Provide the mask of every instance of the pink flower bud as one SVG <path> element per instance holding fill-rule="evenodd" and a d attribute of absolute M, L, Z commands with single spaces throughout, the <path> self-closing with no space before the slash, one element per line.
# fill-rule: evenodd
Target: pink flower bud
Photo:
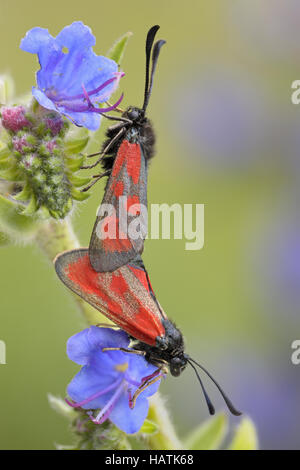
<path fill-rule="evenodd" d="M 55 136 L 59 134 L 62 129 L 64 125 L 64 122 L 62 118 L 59 114 L 51 115 L 49 115 L 44 118 L 44 122 L 46 126 L 51 132 L 53 136 Z"/>
<path fill-rule="evenodd" d="M 55 139 L 52 140 L 47 142 L 46 145 L 45 144 L 47 150 L 51 153 L 52 153 L 54 149 L 58 147 L 57 143 Z"/>
<path fill-rule="evenodd" d="M 23 129 L 24 128 L 32 126 L 30 122 L 25 116 L 27 110 L 22 106 L 15 106 L 13 107 L 3 107 L 1 111 L 2 117 L 2 124 L 4 128 L 15 133 Z"/>
<path fill-rule="evenodd" d="M 29 144 L 27 140 L 25 135 L 24 135 L 20 137 L 16 136 L 14 136 L 12 140 L 14 150 L 15 150 L 18 152 L 23 153 L 24 149 L 24 147 L 29 147 Z"/>

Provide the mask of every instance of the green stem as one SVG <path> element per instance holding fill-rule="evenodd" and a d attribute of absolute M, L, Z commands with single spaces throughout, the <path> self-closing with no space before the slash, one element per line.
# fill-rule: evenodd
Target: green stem
<path fill-rule="evenodd" d="M 51 262 L 58 254 L 64 251 L 79 248 L 79 242 L 73 230 L 73 228 L 69 219 L 62 221 L 57 221 L 51 220 L 42 224 L 36 233 L 35 239 L 38 245 Z M 182 449 L 182 445 L 177 436 L 163 402 L 158 393 L 152 398 L 150 406 L 148 418 L 157 424 L 159 429 L 157 433 L 149 436 L 148 441 L 152 450 L 161 450 Z M 101 314 L 77 295 L 73 295 L 80 310 L 89 324 L 96 324 L 102 322 Z M 105 317 L 105 322 L 108 323 L 108 321 Z"/>
<path fill-rule="evenodd" d="M 79 242 L 73 230 L 73 228 L 69 219 L 66 219 L 62 221 L 51 220 L 42 224 L 36 233 L 35 239 L 37 244 L 46 256 L 51 262 L 54 261 L 55 257 L 62 252 L 68 250 L 79 248 Z M 96 324 L 100 322 L 105 321 L 100 312 L 97 311 L 80 297 L 74 294 L 74 299 L 81 312 L 89 324 Z"/>
<path fill-rule="evenodd" d="M 148 441 L 151 449 L 156 450 L 178 450 L 183 449 L 183 446 L 176 434 L 175 430 L 171 421 L 167 410 L 159 393 L 157 393 L 152 397 L 148 415 L 148 419 L 156 423 L 159 429 L 157 433 L 150 435 Z"/>

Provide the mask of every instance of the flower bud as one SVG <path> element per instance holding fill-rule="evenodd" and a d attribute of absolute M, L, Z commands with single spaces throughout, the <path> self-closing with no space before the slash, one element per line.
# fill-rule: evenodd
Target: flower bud
<path fill-rule="evenodd" d="M 1 111 L 2 119 L 2 123 L 3 127 L 7 130 L 15 133 L 25 128 L 30 128 L 31 124 L 26 115 L 26 110 L 24 106 L 15 106 L 11 107 L 3 107 Z"/>
<path fill-rule="evenodd" d="M 70 146 L 74 137 L 65 142 L 65 135 L 69 126 L 59 114 L 43 108 L 35 102 L 28 111 L 24 106 L 7 107 L 3 108 L 2 117 L 3 128 L 8 131 L 8 141 L 4 152 L 0 153 L 0 178 L 18 182 L 20 194 L 12 195 L 25 204 L 24 211 L 25 215 L 32 215 L 41 208 L 44 218 L 46 213 L 55 218 L 64 218 L 72 208 L 72 202 L 75 197 L 74 173 L 79 170 L 82 163 L 82 155 L 78 156 L 79 164 L 75 166 L 76 156 L 88 141 L 87 137 L 81 145 L 76 141 L 72 148 L 72 153 L 70 153 Z M 81 200 L 85 198 L 85 193 L 79 193 Z"/>

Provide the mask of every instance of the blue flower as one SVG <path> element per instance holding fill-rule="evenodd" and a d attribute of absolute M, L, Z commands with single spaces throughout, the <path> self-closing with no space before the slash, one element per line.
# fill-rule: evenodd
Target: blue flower
<path fill-rule="evenodd" d="M 37 74 L 37 88 L 33 87 L 32 92 L 39 104 L 45 108 L 59 112 L 73 121 L 76 125 L 85 127 L 91 130 L 98 130 L 102 113 L 113 109 L 121 102 L 122 96 L 116 104 L 107 108 L 98 108 L 98 103 L 106 102 L 117 86 L 122 73 L 118 71 L 118 65 L 112 60 L 103 56 L 97 56 L 92 49 L 95 44 L 95 38 L 90 29 L 81 22 L 75 22 L 64 28 L 55 39 L 49 33 L 47 29 L 36 27 L 27 32 L 26 36 L 22 39 L 20 48 L 25 51 L 38 54 L 39 62 L 41 67 Z"/>
<path fill-rule="evenodd" d="M 110 328 L 101 328 L 92 326 L 69 338 L 67 345 L 67 354 L 71 360 L 83 366 L 79 373 L 73 378 L 67 389 L 67 393 L 75 403 L 68 402 L 71 406 L 91 410 L 100 410 L 95 416 L 90 412 L 90 418 L 99 425 L 109 418 L 115 425 L 128 434 L 136 433 L 141 427 L 148 413 L 149 404 L 147 399 L 156 392 L 159 386 L 160 379 L 148 387 L 138 396 L 134 408 L 131 401 L 134 393 L 147 376 L 162 377 L 154 372 L 158 369 L 149 363 L 140 355 L 118 351 L 101 351 L 106 347 L 128 348 L 129 339 L 126 333 L 121 330 L 114 330 Z"/>

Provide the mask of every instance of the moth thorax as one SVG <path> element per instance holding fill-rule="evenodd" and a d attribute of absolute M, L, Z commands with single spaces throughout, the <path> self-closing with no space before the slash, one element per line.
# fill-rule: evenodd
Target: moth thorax
<path fill-rule="evenodd" d="M 128 131 L 126 135 L 126 138 L 131 142 L 137 142 L 138 139 L 140 135 L 139 131 L 137 127 L 131 127 Z"/>

